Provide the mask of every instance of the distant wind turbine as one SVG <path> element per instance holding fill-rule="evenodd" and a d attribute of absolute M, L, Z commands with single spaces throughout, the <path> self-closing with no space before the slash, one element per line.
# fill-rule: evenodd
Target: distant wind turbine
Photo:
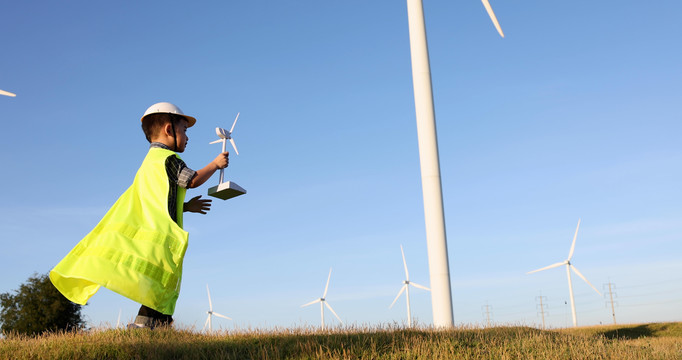
<path fill-rule="evenodd" d="M 429 59 L 422 0 L 407 0 L 408 21 L 414 95 L 423 197 L 426 234 L 428 252 L 433 318 L 434 326 L 440 328 L 453 328 L 454 324 L 446 234 L 436 127 Z M 499 35 L 505 37 L 488 0 L 481 0 Z"/>
<path fill-rule="evenodd" d="M 404 265 L 406 280 L 403 281 L 403 285 L 400 290 L 398 294 L 394 300 L 389 307 L 391 309 L 401 295 L 404 291 L 406 295 L 408 326 L 408 327 L 412 328 L 412 322 L 410 305 L 409 288 L 410 285 L 414 286 L 414 287 L 430 291 L 430 289 L 426 287 L 410 281 L 409 278 L 409 274 L 402 245 L 400 245 L 402 257 Z"/>
<path fill-rule="evenodd" d="M 332 269 L 330 267 L 330 270 L 324 292 L 321 298 L 315 300 L 301 306 L 301 307 L 305 307 L 319 302 L 321 307 L 321 328 L 323 329 L 325 328 L 324 313 L 324 306 L 326 306 L 338 320 L 341 324 L 343 322 L 326 300 L 326 296 L 328 291 L 331 274 Z"/>
<path fill-rule="evenodd" d="M 209 305 L 209 311 L 207 311 L 208 316 L 205 323 L 204 327 L 202 331 L 206 329 L 207 325 L 209 329 L 209 332 L 212 332 L 212 316 L 215 316 L 230 320 L 232 320 L 232 319 L 226 316 L 213 311 L 212 303 L 208 283 L 206 286 L 208 295 Z"/>
<path fill-rule="evenodd" d="M 0 90 L 0 95 L 3 95 L 12 97 L 16 97 L 16 94 L 6 91 L 2 90 Z"/>
<path fill-rule="evenodd" d="M 569 253 L 568 258 L 564 261 L 547 266 L 527 273 L 529 274 L 565 265 L 567 274 L 570 298 L 571 302 L 573 325 L 575 328 L 577 325 L 577 320 L 574 297 L 571 276 L 571 270 L 581 278 L 601 296 L 601 294 L 571 262 L 572 257 L 574 253 L 576 241 L 577 236 L 580 224 L 580 218 L 578 224 L 576 228 L 573 240 Z"/>

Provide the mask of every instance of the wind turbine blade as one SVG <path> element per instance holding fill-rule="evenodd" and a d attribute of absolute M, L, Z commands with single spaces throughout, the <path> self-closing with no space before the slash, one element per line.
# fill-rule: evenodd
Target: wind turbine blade
<path fill-rule="evenodd" d="M 413 286 L 424 290 L 430 291 L 430 289 L 422 285 L 412 282 L 408 283 Z"/>
<path fill-rule="evenodd" d="M 305 304 L 301 306 L 301 308 L 304 307 L 317 303 L 321 301 L 321 299 L 316 299 L 318 300 L 315 300 L 311 302 Z"/>
<path fill-rule="evenodd" d="M 409 281 L 409 274 L 408 269 L 406 263 L 406 262 L 402 245 L 400 245 L 403 262 L 404 263 L 404 267 L 406 275 L 406 280 Z"/>
<path fill-rule="evenodd" d="M 233 147 L 236 153 L 236 155 L 239 155 L 239 153 L 236 146 L 235 142 L 231 137 L 229 140 Z"/>
<path fill-rule="evenodd" d="M 221 314 L 214 312 L 213 311 L 213 315 L 220 317 L 225 319 L 232 320 L 231 318 Z"/>
<path fill-rule="evenodd" d="M 500 35 L 504 38 L 504 34 L 496 17 L 488 0 L 482 0 L 482 2 L 488 14 L 497 30 Z"/>
<path fill-rule="evenodd" d="M 238 113 L 232 126 L 230 130 L 230 134 L 232 133 L 234 129 L 238 118 L 240 113 Z"/>
<path fill-rule="evenodd" d="M 202 331 L 204 331 L 208 325 L 210 318 L 211 315 L 209 314 L 206 320 L 203 329 L 202 327 Z"/>
<path fill-rule="evenodd" d="M 566 260 L 570 261 L 573 255 L 575 247 L 577 236 L 581 220 L 579 219 L 576 229 L 571 247 L 569 252 L 568 259 Z"/>
<path fill-rule="evenodd" d="M 340 323 L 343 323 L 339 316 L 338 316 L 329 303 L 325 301 L 324 304 L 333 314 L 338 319 Z"/>
<path fill-rule="evenodd" d="M 398 299 L 402 294 L 405 290 L 407 286 L 408 285 L 403 285 L 401 288 L 401 289 L 394 300 L 389 307 L 389 310 L 395 304 Z"/>
<path fill-rule="evenodd" d="M 556 263 L 552 265 L 528 272 L 525 274 L 529 274 L 545 270 L 552 268 L 558 267 L 566 264 L 568 262 L 564 261 L 563 262 L 557 263 Z"/>
<path fill-rule="evenodd" d="M 211 144 L 215 144 L 223 141 L 223 139 L 221 139 L 208 143 Z"/>
<path fill-rule="evenodd" d="M 210 292 L 208 284 L 206 286 L 208 295 L 209 305 L 209 311 L 213 312 L 212 311 L 212 303 L 211 299 Z"/>
<path fill-rule="evenodd" d="M 328 278 L 324 292 L 322 298 L 326 298 L 326 297 L 328 290 L 330 279 L 332 268 L 330 268 L 330 272 L 329 273 Z"/>
<path fill-rule="evenodd" d="M 11 97 L 16 97 L 16 94 L 6 91 L 2 90 L 0 90 L 0 95 L 3 95 Z"/>
<path fill-rule="evenodd" d="M 589 285 L 600 295 L 602 294 L 586 279 L 586 278 L 583 274 L 579 272 L 579 271 L 575 266 L 571 265 L 570 264 L 571 269 L 580 277 Z"/>

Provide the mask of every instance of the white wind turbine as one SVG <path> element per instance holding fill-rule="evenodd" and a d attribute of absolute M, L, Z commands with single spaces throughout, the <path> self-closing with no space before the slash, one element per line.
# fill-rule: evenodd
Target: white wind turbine
<path fill-rule="evenodd" d="M 396 297 L 389 307 L 391 309 L 398 299 L 404 291 L 406 294 L 407 312 L 408 322 L 408 326 L 412 328 L 412 322 L 410 305 L 409 288 L 410 285 L 414 286 L 414 287 L 430 291 L 430 289 L 426 287 L 410 281 L 409 278 L 409 274 L 406 262 L 402 245 L 400 245 L 403 262 L 404 264 L 406 280 L 403 281 L 403 285 L 404 284 Z"/>
<path fill-rule="evenodd" d="M 576 229 L 571 247 L 569 253 L 568 258 L 564 261 L 547 266 L 527 273 L 529 274 L 565 265 L 567 274 L 570 298 L 571 302 L 572 314 L 573 326 L 576 327 L 577 325 L 577 321 L 575 305 L 571 276 L 571 269 L 601 296 L 601 294 L 571 262 L 572 257 L 574 253 L 576 241 L 577 236 L 580 224 L 580 218 Z"/>
<path fill-rule="evenodd" d="M 319 302 L 321 307 L 321 327 L 323 330 L 325 326 L 324 315 L 324 306 L 326 306 L 338 320 L 340 323 L 344 323 L 329 304 L 326 299 L 327 291 L 328 291 L 331 274 L 332 269 L 330 267 L 330 270 L 324 292 L 321 298 L 315 300 L 306 304 L 305 304 L 300 307 L 305 307 Z"/>
<path fill-rule="evenodd" d="M 232 320 L 232 319 L 226 316 L 213 311 L 212 303 L 209 289 L 208 284 L 206 286 L 208 295 L 209 305 L 209 311 L 207 311 L 208 316 L 205 323 L 204 327 L 202 331 L 206 329 L 206 325 L 209 329 L 209 332 L 212 332 L 212 316 L 215 316 L 230 320 Z"/>
<path fill-rule="evenodd" d="M 445 226 L 440 170 L 430 67 L 422 0 L 407 0 L 408 20 L 414 94 L 423 196 L 429 265 L 433 318 L 434 327 L 449 328 L 454 327 L 447 245 Z M 481 0 L 499 34 L 504 37 L 502 30 L 488 0 Z"/>
<path fill-rule="evenodd" d="M 11 97 L 16 97 L 16 94 L 6 91 L 2 90 L 0 90 L 0 95 L 3 95 Z"/>

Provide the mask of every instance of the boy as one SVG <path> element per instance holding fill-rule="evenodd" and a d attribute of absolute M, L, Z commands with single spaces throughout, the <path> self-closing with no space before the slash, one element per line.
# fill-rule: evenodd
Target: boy
<path fill-rule="evenodd" d="M 185 130 L 195 124 L 196 118 L 186 115 L 175 105 L 163 102 L 150 106 L 141 119 L 143 132 L 150 143 L 149 151 L 136 175 L 133 183 L 111 208 L 97 226 L 69 252 L 65 258 L 50 272 L 50 279 L 57 289 L 72 302 L 83 305 L 103 286 L 142 304 L 135 322 L 128 327 L 153 327 L 161 325 L 170 325 L 180 287 L 184 254 L 187 248 L 188 234 L 182 228 L 182 212 L 187 211 L 205 214 L 210 208 L 211 200 L 195 197 L 184 204 L 186 189 L 200 186 L 212 176 L 215 171 L 229 166 L 228 152 L 222 153 L 202 169 L 195 171 L 187 167 L 177 154 L 185 150 L 188 140 Z"/>

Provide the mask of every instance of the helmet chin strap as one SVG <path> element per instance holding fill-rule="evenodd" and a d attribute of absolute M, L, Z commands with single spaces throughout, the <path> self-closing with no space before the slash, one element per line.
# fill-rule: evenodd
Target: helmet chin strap
<path fill-rule="evenodd" d="M 176 152 L 177 152 L 177 140 L 175 128 L 174 123 L 175 117 L 176 116 L 172 115 L 170 121 L 172 127 L 172 131 L 174 140 L 174 146 L 173 151 Z"/>

